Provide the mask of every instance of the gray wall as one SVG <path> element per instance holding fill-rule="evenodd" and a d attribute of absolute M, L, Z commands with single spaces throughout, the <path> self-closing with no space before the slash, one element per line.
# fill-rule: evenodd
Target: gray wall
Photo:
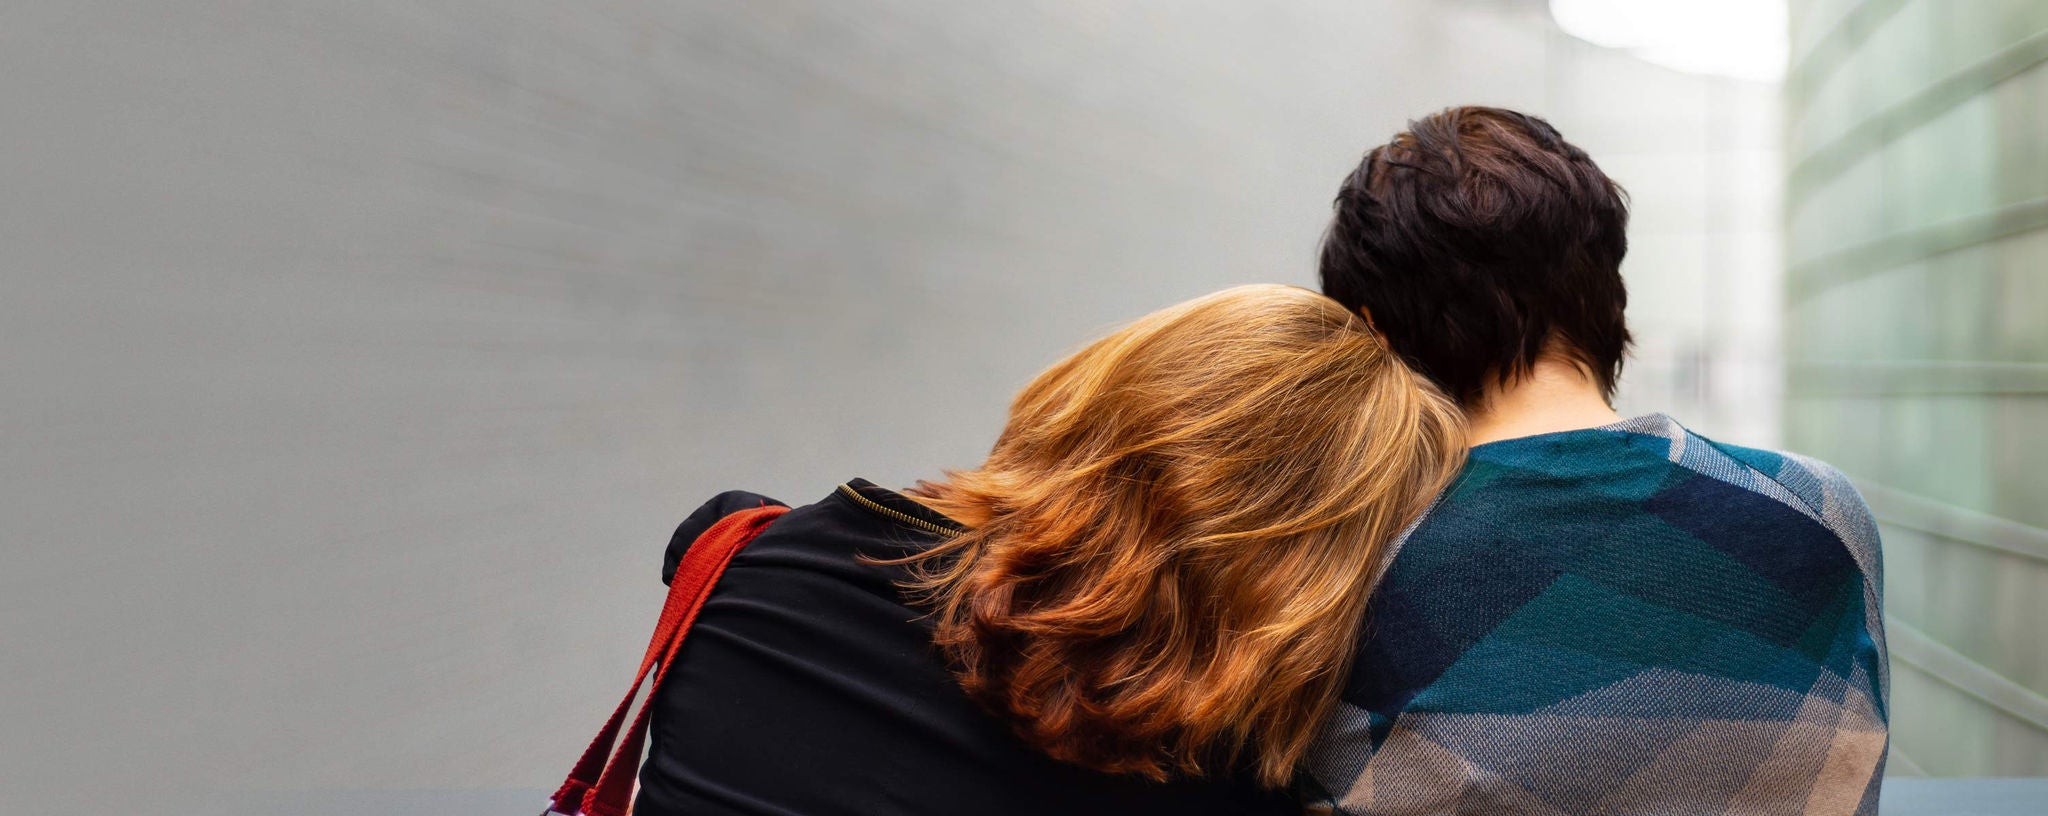
<path fill-rule="evenodd" d="M 1828 458 L 1854 476 L 1883 524 L 1893 676 L 1891 773 L 1949 776 L 2048 774 L 2048 510 L 2048 273 L 2048 4 L 2023 0 L 1868 0 L 1862 3 L 1811 0 L 1794 4 L 1794 67 L 1788 79 L 1788 376 L 1785 427 L 1788 446 Z"/>
<path fill-rule="evenodd" d="M 654 569 L 669 526 L 714 489 L 740 485 L 804 502 L 853 474 L 895 485 L 978 460 L 1013 389 L 1042 365 L 1111 322 L 1238 281 L 1312 282 L 1312 256 L 1337 179 L 1404 119 L 1455 102 L 1503 103 L 1549 114 L 1637 193 L 1639 234 L 1631 274 L 1646 357 L 1630 374 L 1632 408 L 1685 408 L 1708 390 L 1683 370 L 1711 357 L 1712 303 L 1729 303 L 1709 237 L 1744 225 L 1727 214 L 1771 206 L 1753 163 L 1771 159 L 1769 89 L 1688 78 L 1563 40 L 1532 3 L 730 3 L 393 2 L 26 2 L 0 12 L 0 436 L 0 645 L 0 802 L 65 812 L 181 811 L 187 790 L 544 788 L 581 746 L 633 664 L 661 593 Z M 1755 402 L 1725 422 L 1768 438 L 1774 413 Z"/>

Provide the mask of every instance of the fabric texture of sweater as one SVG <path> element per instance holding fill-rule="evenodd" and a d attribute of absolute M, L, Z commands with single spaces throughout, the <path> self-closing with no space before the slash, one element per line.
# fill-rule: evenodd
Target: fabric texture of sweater
<path fill-rule="evenodd" d="M 1874 814 L 1887 744 L 1887 686 L 1878 535 L 1867 507 L 1839 471 L 1806 457 L 1712 443 L 1659 413 L 1601 427 L 1477 445 L 1459 478 L 1400 540 L 1377 583 L 1348 685 L 1312 756 L 1310 800 L 1347 816 L 1455 813 L 1522 814 Z"/>

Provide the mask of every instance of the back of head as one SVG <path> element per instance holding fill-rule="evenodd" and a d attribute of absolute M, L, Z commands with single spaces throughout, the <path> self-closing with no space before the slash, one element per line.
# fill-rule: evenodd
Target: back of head
<path fill-rule="evenodd" d="M 1023 737 L 1055 757 L 1100 770 L 1162 778 L 1251 766 L 1268 785 L 1286 783 L 1340 687 L 1383 545 L 1426 506 L 1463 460 L 1462 423 L 1456 407 L 1387 351 L 1359 317 L 1327 298 L 1296 287 L 1247 285 L 1156 312 L 1054 365 L 1017 396 L 1007 427 L 984 465 L 918 489 L 934 506 L 974 528 L 925 557 L 921 581 L 933 606 L 939 644 L 958 662 L 963 687 L 1012 722 Z"/>
<path fill-rule="evenodd" d="M 1540 118 L 1496 108 L 1460 106 L 1416 120 L 1389 143 L 1372 149 L 1342 185 L 1320 258 L 1323 291 L 1354 311 L 1364 309 L 1395 350 L 1467 408 L 1475 407 L 1488 388 L 1526 374 L 1542 354 L 1559 353 L 1586 369 L 1611 399 L 1630 338 L 1625 324 L 1626 291 L 1619 270 L 1626 248 L 1627 201 L 1623 192 L 1588 156 Z"/>

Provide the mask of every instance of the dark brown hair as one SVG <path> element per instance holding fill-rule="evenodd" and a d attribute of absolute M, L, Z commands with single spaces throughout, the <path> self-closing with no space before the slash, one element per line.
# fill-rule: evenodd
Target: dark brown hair
<path fill-rule="evenodd" d="M 1337 193 L 1334 220 L 1324 240 L 1319 269 L 1324 292 L 1354 311 L 1364 309 L 1398 354 L 1468 408 L 1475 407 L 1491 383 L 1505 384 L 1528 372 L 1543 354 L 1559 354 L 1586 369 L 1611 399 L 1630 340 L 1624 317 L 1627 296 L 1619 268 L 1626 251 L 1627 200 L 1623 190 L 1543 119 L 1499 108 L 1458 106 L 1414 121 L 1391 141 L 1368 152 Z"/>
<path fill-rule="evenodd" d="M 922 501 L 972 529 L 915 558 L 940 647 L 956 662 L 965 691 L 1012 722 L 1023 739 L 1057 758 L 1099 770 L 1161 779 L 1249 769 L 1267 786 L 1288 783 L 1346 677 L 1372 580 L 1390 539 L 1424 509 L 1464 459 L 1463 420 L 1455 405 L 1387 350 L 1358 316 L 1326 297 L 1293 286 L 1238 287 L 1154 313 L 1051 367 L 1016 397 L 1007 427 L 984 464 L 914 490 Z"/>

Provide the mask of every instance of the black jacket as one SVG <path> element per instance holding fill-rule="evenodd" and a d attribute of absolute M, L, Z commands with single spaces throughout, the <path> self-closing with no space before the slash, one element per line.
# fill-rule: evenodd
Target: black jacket
<path fill-rule="evenodd" d="M 898 588 L 906 568 L 861 562 L 856 556 L 899 557 L 929 546 L 957 523 L 895 492 L 855 479 L 818 502 L 789 511 L 736 557 L 705 605 L 654 704 L 651 750 L 642 771 L 636 816 L 701 816 L 705 814 L 999 816 L 1273 814 L 1301 812 L 1291 795 L 1259 791 L 1245 779 L 1151 783 L 1138 778 L 1103 775 L 1051 760 L 1033 750 L 965 696 L 930 643 L 931 626 Z M 662 570 L 665 582 L 695 537 L 726 513 L 777 501 L 754 494 L 728 491 L 707 502 L 677 529 Z"/>

